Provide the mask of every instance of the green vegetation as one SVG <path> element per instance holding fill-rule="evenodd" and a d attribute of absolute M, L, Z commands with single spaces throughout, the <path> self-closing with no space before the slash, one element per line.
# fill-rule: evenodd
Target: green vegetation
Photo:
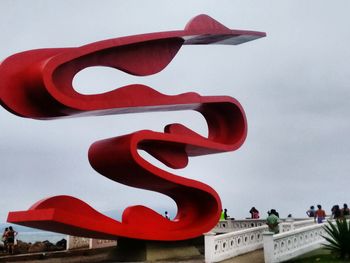
<path fill-rule="evenodd" d="M 325 231 L 326 231 L 329 236 L 325 236 L 324 238 L 329 242 L 328 244 L 324 244 L 324 247 L 329 250 L 334 254 L 339 256 L 342 259 L 349 259 L 350 257 L 350 221 L 344 220 L 346 219 L 342 219 L 340 220 L 336 220 L 336 223 L 334 224 L 328 220 L 328 224 L 324 226 Z"/>
<path fill-rule="evenodd" d="M 287 262 L 290 263 L 317 263 L 315 262 L 324 263 L 349 263 L 349 261 L 340 259 L 338 255 L 334 255 L 330 250 L 323 249 L 319 249 L 289 261 Z"/>

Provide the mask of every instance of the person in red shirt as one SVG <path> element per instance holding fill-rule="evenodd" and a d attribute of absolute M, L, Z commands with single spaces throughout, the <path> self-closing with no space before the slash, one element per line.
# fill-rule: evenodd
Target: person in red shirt
<path fill-rule="evenodd" d="M 315 214 L 314 218 L 315 216 L 315 221 L 317 218 L 317 223 L 322 223 L 326 216 L 325 211 L 323 210 L 321 205 L 317 205 L 318 210 L 316 210 Z"/>

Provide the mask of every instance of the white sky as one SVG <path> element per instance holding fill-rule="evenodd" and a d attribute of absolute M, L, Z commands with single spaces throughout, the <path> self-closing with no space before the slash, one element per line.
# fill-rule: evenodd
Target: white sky
<path fill-rule="evenodd" d="M 308 207 L 320 203 L 329 211 L 333 204 L 349 203 L 350 139 L 350 103 L 350 32 L 349 21 L 350 1 L 258 0 L 196 1 L 192 0 L 172 1 L 146 1 L 36 0 L 30 1 L 0 0 L 0 61 L 19 51 L 41 48 L 78 46 L 105 39 L 143 33 L 182 29 L 193 16 L 206 13 L 229 28 L 265 31 L 268 37 L 237 46 L 184 46 L 165 70 L 153 76 L 137 77 L 106 68 L 89 69 L 79 74 L 74 83 L 77 90 L 86 93 L 100 93 L 126 84 L 139 83 L 150 86 L 163 93 L 172 94 L 194 91 L 204 95 L 229 95 L 239 100 L 246 111 L 248 122 L 248 138 L 239 151 L 191 159 L 188 168 L 174 173 L 207 183 L 217 191 L 231 216 L 238 218 L 249 216 L 248 210 L 254 205 L 265 216 L 270 207 L 277 209 L 283 217 L 290 213 L 294 216 L 303 216 Z M 142 129 L 161 131 L 166 124 L 180 122 L 205 135 L 206 128 L 200 115 L 192 112 L 184 112 L 135 114 L 42 121 L 20 118 L 0 107 L 0 179 L 1 183 L 0 222 L 6 221 L 8 211 L 25 210 L 37 201 L 48 196 L 67 194 L 83 200 L 99 211 L 117 210 L 121 212 L 127 206 L 141 204 L 148 206 L 162 213 L 166 209 L 172 211 L 176 208 L 172 200 L 160 194 L 132 188 L 113 182 L 96 173 L 90 166 L 87 159 L 87 151 L 90 145 L 97 140 L 126 134 Z"/>

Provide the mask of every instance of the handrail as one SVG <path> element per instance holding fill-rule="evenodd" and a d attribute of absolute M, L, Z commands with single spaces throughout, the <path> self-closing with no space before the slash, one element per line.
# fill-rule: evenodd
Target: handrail
<path fill-rule="evenodd" d="M 322 242 L 326 242 L 326 240 L 322 237 L 327 235 L 324 226 L 327 223 L 316 224 L 299 228 L 294 230 L 288 231 L 278 234 L 274 234 L 270 232 L 263 233 L 264 258 L 266 263 L 275 263 L 285 261 L 296 257 L 319 248 L 322 246 Z"/>
<path fill-rule="evenodd" d="M 266 220 L 260 219 L 246 219 L 244 220 L 221 220 L 213 230 L 205 235 L 205 262 L 217 262 L 256 250 L 262 248 L 264 244 L 263 241 L 263 237 L 265 232 L 272 234 L 274 233 L 269 232 L 266 224 Z M 308 219 L 306 220 L 284 222 L 280 224 L 280 229 L 281 233 L 288 233 L 296 229 L 300 229 L 305 227 L 305 225 L 310 225 L 315 226 L 314 219 Z M 246 230 L 241 228 L 246 227 Z M 250 224 L 254 223 L 253 226 Z M 226 234 L 219 234 L 224 233 Z"/>
<path fill-rule="evenodd" d="M 267 231 L 267 225 L 264 226 L 254 227 L 224 234 L 216 235 L 212 232 L 205 234 L 205 262 L 218 262 L 230 258 L 253 251 L 263 247 L 263 232 Z"/>
<path fill-rule="evenodd" d="M 306 219 L 308 220 L 296 221 L 284 222 L 279 224 L 279 227 L 280 233 L 297 229 L 307 226 L 312 225 L 316 224 L 315 223 L 314 219 Z"/>
<path fill-rule="evenodd" d="M 266 219 L 243 219 L 237 220 L 230 219 L 226 220 L 220 220 L 217 224 L 211 231 L 211 232 L 220 233 L 226 233 L 234 231 L 236 231 L 253 227 L 257 227 L 262 226 L 266 224 Z M 314 219 L 306 218 L 298 218 L 296 219 L 291 220 L 293 221 L 288 221 L 288 219 L 281 219 L 282 223 L 280 225 L 280 232 L 283 232 L 295 229 L 300 227 L 304 225 L 309 225 L 314 223 Z"/>
<path fill-rule="evenodd" d="M 266 224 L 266 220 L 264 219 L 249 219 L 235 220 L 229 219 L 227 220 L 220 220 L 217 224 L 211 231 L 211 232 L 220 233 L 226 233 L 234 231 L 236 231 L 253 227 L 257 227 L 262 226 Z"/>

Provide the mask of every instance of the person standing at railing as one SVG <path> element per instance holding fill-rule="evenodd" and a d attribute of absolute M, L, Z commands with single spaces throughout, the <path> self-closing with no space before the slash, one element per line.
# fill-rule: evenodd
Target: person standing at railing
<path fill-rule="evenodd" d="M 310 209 L 306 211 L 306 214 L 309 216 L 307 217 L 311 217 L 314 218 L 315 216 L 315 211 L 316 213 L 314 206 L 312 206 L 314 205 L 310 206 Z"/>
<path fill-rule="evenodd" d="M 251 214 L 251 218 L 254 219 L 259 219 L 259 211 L 254 207 L 252 207 L 249 212 Z"/>
<path fill-rule="evenodd" d="M 341 218 L 341 211 L 339 205 L 335 205 L 333 206 L 331 212 L 332 210 L 332 219 L 336 219 L 337 220 Z"/>
<path fill-rule="evenodd" d="M 317 205 L 318 210 L 316 210 L 314 218 L 315 218 L 315 222 L 317 219 L 317 223 L 322 223 L 326 216 L 325 211 L 323 210 L 321 205 Z"/>
<path fill-rule="evenodd" d="M 266 220 L 267 221 L 266 224 L 268 225 L 269 231 L 274 233 L 275 234 L 279 233 L 279 226 L 278 226 L 280 222 L 277 211 L 275 209 L 271 209 L 271 211 L 268 211 L 268 216 Z"/>
<path fill-rule="evenodd" d="M 227 220 L 229 217 L 227 213 L 227 209 L 225 208 L 226 209 L 222 210 L 220 220 Z"/>
<path fill-rule="evenodd" d="M 291 215 L 293 214 L 288 214 L 287 219 L 286 217 L 285 222 L 293 222 L 294 220 L 293 216 Z"/>
<path fill-rule="evenodd" d="M 347 204 L 345 203 L 344 202 L 343 208 L 341 210 L 341 217 L 347 219 L 349 219 L 350 217 L 350 211 Z"/>

